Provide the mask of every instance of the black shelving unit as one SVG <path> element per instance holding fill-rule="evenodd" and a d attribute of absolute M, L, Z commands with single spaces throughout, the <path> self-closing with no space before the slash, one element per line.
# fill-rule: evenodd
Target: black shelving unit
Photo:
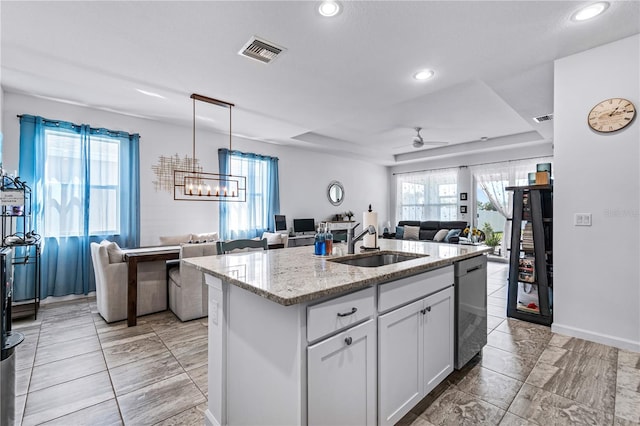
<path fill-rule="evenodd" d="M 24 282 L 14 283 L 14 297 L 16 285 L 25 285 L 32 288 L 31 296 L 23 300 L 13 300 L 11 315 L 15 318 L 33 315 L 36 320 L 40 302 L 40 245 L 39 236 L 33 233 L 31 188 L 24 182 L 16 178 L 6 175 L 1 177 L 0 193 L 2 204 L 0 209 L 1 225 L 2 247 L 11 248 L 13 252 L 12 259 L 13 274 L 14 280 L 21 272 L 26 273 Z M 20 273 L 16 268 L 24 268 Z"/>
<path fill-rule="evenodd" d="M 553 321 L 553 251 L 552 247 L 553 231 L 553 190 L 552 185 L 529 185 L 531 186 L 508 187 L 507 190 L 513 191 L 512 229 L 508 289 L 507 316 L 539 324 L 550 325 Z"/>

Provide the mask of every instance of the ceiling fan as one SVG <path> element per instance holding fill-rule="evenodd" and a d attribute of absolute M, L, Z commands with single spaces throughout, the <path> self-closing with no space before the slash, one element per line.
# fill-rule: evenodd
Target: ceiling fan
<path fill-rule="evenodd" d="M 415 127 L 414 129 L 416 132 L 416 136 L 414 136 L 413 141 L 413 147 L 416 148 L 422 148 L 425 144 L 430 145 L 447 145 L 448 143 L 449 142 L 429 141 L 424 141 L 423 137 L 421 136 L 420 131 L 423 129 L 420 127 Z"/>

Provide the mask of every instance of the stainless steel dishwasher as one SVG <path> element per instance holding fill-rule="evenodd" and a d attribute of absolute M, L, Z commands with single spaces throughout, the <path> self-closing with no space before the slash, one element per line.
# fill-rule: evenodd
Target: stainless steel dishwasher
<path fill-rule="evenodd" d="M 460 369 L 476 355 L 487 344 L 487 255 L 481 255 L 455 263 L 455 330 L 456 335 L 455 342 L 455 368 Z"/>

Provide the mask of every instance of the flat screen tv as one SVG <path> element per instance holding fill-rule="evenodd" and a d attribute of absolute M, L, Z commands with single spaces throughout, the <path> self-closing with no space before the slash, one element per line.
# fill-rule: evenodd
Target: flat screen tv
<path fill-rule="evenodd" d="M 287 228 L 286 223 L 286 219 L 285 215 L 275 215 L 275 231 L 279 231 L 286 230 Z"/>
<path fill-rule="evenodd" d="M 314 219 L 293 219 L 294 232 L 299 233 L 311 232 L 315 232 L 316 231 L 315 227 L 315 223 Z"/>

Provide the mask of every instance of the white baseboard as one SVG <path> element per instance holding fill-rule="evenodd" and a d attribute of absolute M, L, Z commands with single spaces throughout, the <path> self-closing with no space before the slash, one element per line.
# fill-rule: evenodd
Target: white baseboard
<path fill-rule="evenodd" d="M 209 409 L 208 408 L 205 412 L 205 425 L 208 426 L 221 426 L 215 418 Z"/>
<path fill-rule="evenodd" d="M 611 346 L 636 352 L 640 352 L 640 342 L 611 336 L 594 332 L 587 330 L 569 326 L 567 326 L 554 322 L 551 327 L 552 332 L 572 337 L 580 338 L 586 340 Z"/>

